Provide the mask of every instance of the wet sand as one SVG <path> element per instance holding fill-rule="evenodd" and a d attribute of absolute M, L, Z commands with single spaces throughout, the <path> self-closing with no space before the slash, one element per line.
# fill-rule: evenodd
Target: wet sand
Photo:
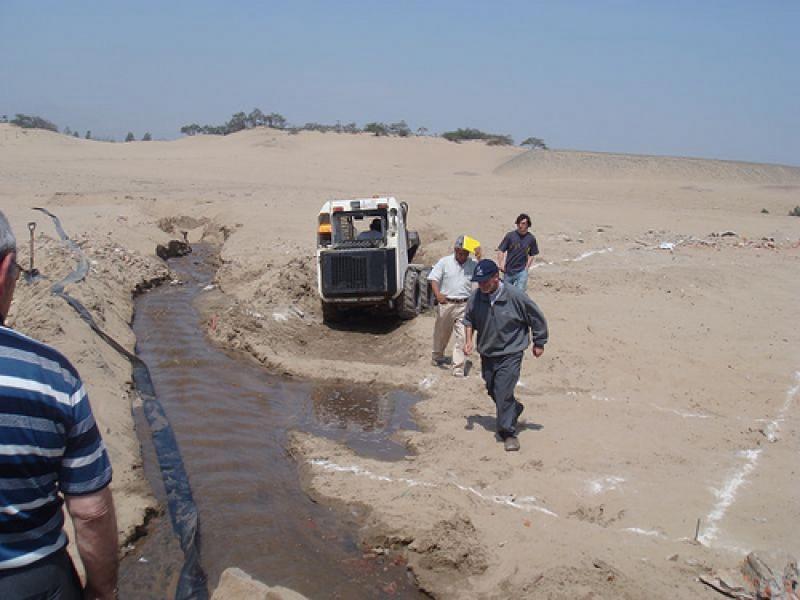
<path fill-rule="evenodd" d="M 199 512 L 200 559 L 213 590 L 224 568 L 237 566 L 265 583 L 290 587 L 312 598 L 376 598 L 386 594 L 384 588 L 393 590 L 393 598 L 419 598 L 400 557 L 370 555 L 359 546 L 357 535 L 361 511 L 341 506 L 335 509 L 313 502 L 302 489 L 296 464 L 285 451 L 287 432 L 296 428 L 342 441 L 361 453 L 383 459 L 403 459 L 406 449 L 388 438 L 399 424 L 413 425 L 408 412 L 411 395 L 390 391 L 356 390 L 328 383 L 312 384 L 275 377 L 240 356 L 238 360 L 211 345 L 205 334 L 205 323 L 194 308 L 194 301 L 213 278 L 216 267 L 213 248 L 199 244 L 191 255 L 169 261 L 178 279 L 138 298 L 134 330 L 137 336 L 137 353 L 149 366 L 155 389 L 175 432 Z M 123 564 L 126 597 L 150 597 L 163 594 L 165 580 L 173 584 L 181 563 L 180 549 L 165 541 L 164 522 L 148 552 L 139 551 Z M 150 476 L 161 477 L 155 468 Z"/>

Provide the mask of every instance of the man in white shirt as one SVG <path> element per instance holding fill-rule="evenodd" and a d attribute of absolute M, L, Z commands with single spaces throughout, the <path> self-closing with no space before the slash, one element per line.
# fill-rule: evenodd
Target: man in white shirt
<path fill-rule="evenodd" d="M 469 251 L 464 248 L 464 236 L 460 236 L 455 242 L 453 254 L 441 258 L 432 269 L 428 277 L 434 294 L 438 303 L 435 310 L 436 318 L 433 339 L 432 362 L 433 366 L 443 366 L 445 361 L 444 353 L 451 336 L 455 332 L 455 343 L 452 362 L 452 372 L 454 376 L 464 377 L 465 354 L 463 350 L 465 339 L 465 331 L 463 319 L 467 301 L 473 289 L 472 278 L 477 262 L 469 256 Z M 479 246 L 475 251 L 476 258 L 480 260 L 481 252 Z"/>

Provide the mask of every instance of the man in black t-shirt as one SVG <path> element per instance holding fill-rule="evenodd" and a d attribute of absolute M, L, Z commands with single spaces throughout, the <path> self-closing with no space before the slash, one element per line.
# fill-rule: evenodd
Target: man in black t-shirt
<path fill-rule="evenodd" d="M 527 291 L 528 270 L 539 251 L 535 236 L 528 231 L 531 226 L 531 219 L 527 214 L 521 213 L 516 220 L 517 229 L 506 234 L 497 249 L 497 262 L 500 269 L 504 274 L 504 283 L 513 285 L 523 291 Z"/>

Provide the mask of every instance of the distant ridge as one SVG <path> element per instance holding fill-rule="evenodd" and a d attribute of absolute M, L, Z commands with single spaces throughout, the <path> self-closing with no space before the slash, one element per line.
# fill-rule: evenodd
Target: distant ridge
<path fill-rule="evenodd" d="M 532 150 L 512 158 L 495 169 L 495 174 L 520 177 L 529 176 L 557 179 L 563 178 L 594 179 L 633 179 L 703 181 L 727 181 L 741 183 L 783 184 L 800 182 L 800 167 L 770 164 L 707 159 L 557 150 Z"/>

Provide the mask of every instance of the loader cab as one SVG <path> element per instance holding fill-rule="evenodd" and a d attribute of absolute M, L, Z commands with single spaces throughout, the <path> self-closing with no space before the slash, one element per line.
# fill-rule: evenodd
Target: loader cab
<path fill-rule="evenodd" d="M 333 248 L 360 247 L 385 247 L 388 235 L 388 219 L 386 210 L 365 210 L 367 211 L 350 212 L 338 211 L 331 214 L 332 244 Z"/>
<path fill-rule="evenodd" d="M 392 197 L 376 197 L 347 200 L 332 200 L 324 204 L 318 215 L 317 238 L 317 269 L 319 294 L 326 320 L 333 320 L 338 310 L 362 306 L 384 306 L 397 312 L 403 318 L 410 318 L 419 311 L 419 294 L 416 288 L 419 266 L 410 264 L 419 245 L 419 238 L 416 232 L 408 232 L 406 225 L 408 206 Z M 405 300 L 412 291 L 413 300 Z"/>
<path fill-rule="evenodd" d="M 419 238 L 417 233 L 406 229 L 408 207 L 406 203 L 397 201 L 393 198 L 380 198 L 348 201 L 333 201 L 325 204 L 318 218 L 317 249 L 376 248 L 383 247 L 393 248 L 407 256 L 407 262 L 411 262 L 419 246 Z"/>

